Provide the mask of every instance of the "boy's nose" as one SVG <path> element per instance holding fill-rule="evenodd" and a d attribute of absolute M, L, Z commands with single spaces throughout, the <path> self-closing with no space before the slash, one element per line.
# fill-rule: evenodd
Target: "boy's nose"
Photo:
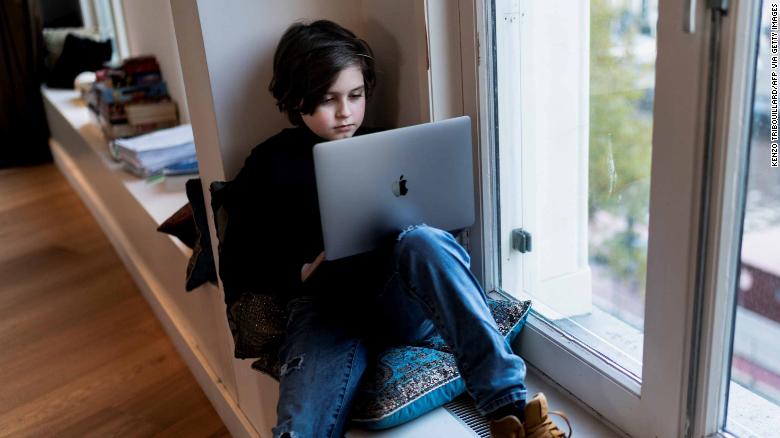
<path fill-rule="evenodd" d="M 337 112 L 337 116 L 343 118 L 348 117 L 352 114 L 351 113 L 348 103 L 342 100 L 338 106 Z"/>

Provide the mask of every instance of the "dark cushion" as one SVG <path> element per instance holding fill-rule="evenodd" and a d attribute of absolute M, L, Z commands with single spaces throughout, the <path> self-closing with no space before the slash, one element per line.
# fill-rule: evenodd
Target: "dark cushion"
<path fill-rule="evenodd" d="M 189 248 L 194 248 L 199 238 L 190 202 L 183 206 L 158 227 L 157 231 L 171 235 L 177 238 Z"/>
<path fill-rule="evenodd" d="M 191 179 L 186 182 L 186 191 L 189 202 L 183 206 L 167 219 L 158 227 L 157 231 L 175 236 L 193 251 L 187 265 L 185 289 L 189 292 L 207 282 L 217 284 L 217 279 L 206 215 L 205 205 L 199 179 Z"/>
<path fill-rule="evenodd" d="M 241 359 L 262 357 L 274 361 L 285 332 L 287 314 L 283 300 L 278 297 L 260 294 L 242 293 L 238 299 L 227 303 L 227 321 L 234 339 L 234 356 Z M 158 231 L 175 236 L 194 251 L 188 263 L 186 279 L 186 290 L 191 291 L 207 281 L 216 284 L 216 273 L 207 222 L 205 206 L 200 179 L 191 179 L 186 182 L 186 193 L 190 202 L 182 207 L 158 227 Z M 212 204 L 217 235 L 220 242 L 224 236 L 228 218 L 226 210 L 222 206 L 222 200 L 229 183 L 219 181 L 211 184 Z"/>
<path fill-rule="evenodd" d="M 206 212 L 205 203 L 200 178 L 190 179 L 186 182 L 186 192 L 193 214 L 197 234 L 197 238 L 193 247 L 193 253 L 189 260 L 186 273 L 186 283 L 185 288 L 188 292 L 207 282 L 217 284 L 217 277 L 211 244 Z"/>
<path fill-rule="evenodd" d="M 285 335 L 287 315 L 284 298 L 278 296 L 259 293 L 255 291 L 232 290 L 234 283 L 223 281 L 228 324 L 234 341 L 234 356 L 241 359 L 258 358 L 256 369 L 264 362 L 269 364 L 267 369 L 260 370 L 278 376 L 278 367 L 277 354 Z M 218 250 L 221 254 L 225 234 L 228 229 L 229 217 L 228 212 L 224 205 L 225 196 L 229 193 L 231 182 L 215 181 L 210 186 L 212 208 L 218 242 Z"/>
<path fill-rule="evenodd" d="M 47 86 L 54 88 L 73 88 L 75 79 L 77 75 L 85 71 L 95 71 L 101 69 L 104 63 L 110 60 L 112 56 L 112 48 L 110 40 L 102 41 L 95 41 L 89 38 L 84 38 L 71 33 L 66 36 L 62 52 L 51 71 L 48 79 Z"/>
<path fill-rule="evenodd" d="M 102 39 L 97 31 L 89 28 L 77 27 L 65 27 L 63 28 L 44 28 L 42 32 L 46 51 L 45 66 L 48 71 L 52 69 L 61 55 L 64 48 L 65 41 L 69 33 L 81 37 L 91 39 L 95 41 L 102 41 Z"/>

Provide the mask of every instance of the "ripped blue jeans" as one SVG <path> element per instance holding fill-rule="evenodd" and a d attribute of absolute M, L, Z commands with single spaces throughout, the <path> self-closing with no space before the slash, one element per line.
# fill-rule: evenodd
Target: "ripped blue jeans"
<path fill-rule="evenodd" d="M 486 302 L 486 295 L 470 270 L 470 257 L 450 233 L 424 225 L 411 227 L 400 234 L 393 246 L 386 251 L 386 274 L 373 285 L 369 284 L 359 295 L 346 300 L 326 296 L 296 298 L 287 306 L 290 312 L 285 342 L 280 351 L 280 396 L 277 408 L 277 426 L 273 429 L 274 437 L 341 437 L 344 433 L 355 393 L 374 349 L 383 346 L 413 344 L 435 333 L 439 333 L 452 349 L 469 394 L 475 399 L 477 408 L 483 415 L 526 397 L 525 379 L 526 367 L 522 359 L 513 353 L 496 326 Z"/>

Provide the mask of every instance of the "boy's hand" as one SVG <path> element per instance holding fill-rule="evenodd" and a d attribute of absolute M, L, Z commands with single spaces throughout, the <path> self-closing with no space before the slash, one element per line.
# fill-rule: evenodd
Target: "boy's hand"
<path fill-rule="evenodd" d="M 322 262 L 325 258 L 325 254 L 323 250 L 316 258 L 313 262 L 304 264 L 301 271 L 301 279 L 302 283 L 306 281 L 309 276 L 313 273 Z"/>

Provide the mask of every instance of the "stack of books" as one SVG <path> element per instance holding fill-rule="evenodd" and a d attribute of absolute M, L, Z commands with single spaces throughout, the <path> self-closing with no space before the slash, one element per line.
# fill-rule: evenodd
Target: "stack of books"
<path fill-rule="evenodd" d="M 198 168 L 191 125 L 182 125 L 173 128 L 163 129 L 151 133 L 129 138 L 118 139 L 113 142 L 114 153 L 123 163 L 126 169 L 139 177 L 148 177 L 156 175 L 168 175 L 198 173 Z"/>
<path fill-rule="evenodd" d="M 144 126 L 157 123 L 161 121 L 177 121 L 177 110 L 176 106 L 172 101 L 167 102 L 149 103 L 138 103 L 130 105 L 126 105 L 125 110 L 129 124 L 135 126 Z"/>
<path fill-rule="evenodd" d="M 100 70 L 96 74 L 96 81 L 87 98 L 87 103 L 95 114 L 108 140 L 125 137 L 130 137 L 159 129 L 178 125 L 178 113 L 176 105 L 169 96 L 166 84 L 163 80 L 158 63 L 152 55 L 126 59 L 121 65 Z"/>

